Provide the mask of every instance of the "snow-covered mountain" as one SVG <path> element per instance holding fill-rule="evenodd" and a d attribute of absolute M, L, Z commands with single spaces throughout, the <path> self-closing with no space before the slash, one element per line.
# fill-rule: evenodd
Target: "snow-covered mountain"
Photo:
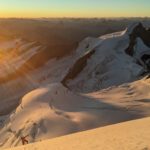
<path fill-rule="evenodd" d="M 129 120 L 149 116 L 150 114 L 150 104 L 149 87 L 150 83 L 149 79 L 150 63 L 150 29 L 140 23 L 135 23 L 127 28 L 125 31 L 114 33 L 95 38 L 89 37 L 83 40 L 75 51 L 71 54 L 62 58 L 52 58 L 47 48 L 39 43 L 35 42 L 30 42 L 20 39 L 0 43 L 1 53 L 0 74 L 0 95 L 1 99 L 0 104 L 0 111 L 1 115 L 0 119 L 1 123 L 0 130 L 0 143 L 1 147 L 10 147 L 20 145 L 22 144 L 21 137 L 27 136 L 28 141 L 31 142 L 39 141 L 75 132 Z"/>

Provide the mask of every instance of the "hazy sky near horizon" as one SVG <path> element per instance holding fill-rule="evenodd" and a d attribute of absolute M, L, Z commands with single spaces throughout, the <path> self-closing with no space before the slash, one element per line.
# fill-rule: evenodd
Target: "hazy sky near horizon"
<path fill-rule="evenodd" d="M 150 0 L 0 0 L 0 17 L 150 17 Z"/>

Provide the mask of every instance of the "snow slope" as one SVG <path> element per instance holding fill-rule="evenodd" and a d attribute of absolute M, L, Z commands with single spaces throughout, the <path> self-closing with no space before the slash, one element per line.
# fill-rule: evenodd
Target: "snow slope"
<path fill-rule="evenodd" d="M 57 138 L 56 139 L 48 140 L 40 142 L 34 144 L 30 144 L 25 146 L 19 147 L 10 150 L 13 150 L 42 150 L 50 150 L 48 149 L 55 150 L 65 150 L 63 149 L 70 150 L 93 150 L 91 149 L 98 150 L 149 150 L 150 148 L 150 118 L 145 118 L 143 119 L 130 121 L 128 122 L 118 124 L 105 127 L 99 128 L 92 130 L 82 132 L 75 134 L 70 135 Z"/>
<path fill-rule="evenodd" d="M 128 31 L 124 31 L 115 33 L 103 36 L 98 39 L 95 40 L 96 44 L 97 43 L 96 47 L 89 48 L 85 47 L 83 48 L 86 49 L 95 50 L 95 52 L 87 61 L 86 65 L 78 74 L 75 78 L 68 79 L 66 83 L 71 89 L 80 92 L 86 92 L 86 93 L 94 91 L 101 89 L 107 88 L 114 85 L 119 85 L 123 83 L 130 82 L 138 78 L 139 76 L 143 71 L 143 67 L 136 63 L 135 57 L 131 57 L 125 53 L 125 49 L 128 47 L 129 43 L 129 36 Z M 82 66 L 80 64 L 78 67 Z M 76 70 L 77 67 L 73 69 Z M 83 40 L 83 44 L 85 43 Z M 90 41 L 89 44 L 87 45 L 90 45 Z"/>
<path fill-rule="evenodd" d="M 130 83 L 126 83 L 118 86 L 108 87 L 110 88 L 105 89 L 95 92 L 86 94 L 86 96 L 103 101 L 106 103 L 108 103 L 119 107 L 124 108 L 130 112 L 134 113 L 142 117 L 146 116 L 150 116 L 150 94 L 149 92 L 150 80 L 148 76 L 146 77 Z"/>
<path fill-rule="evenodd" d="M 12 114 L 8 116 L 5 122 L 5 126 L 0 130 L 0 136 L 1 146 L 6 148 L 15 146 L 22 145 L 21 137 L 28 135 L 27 140 L 28 138 L 29 143 L 35 142 L 64 135 L 75 132 L 89 129 L 121 122 L 133 119 L 145 117 L 150 116 L 150 102 L 149 87 L 150 83 L 149 79 L 145 78 L 131 83 L 126 83 L 122 85 L 109 88 L 95 92 L 86 94 L 77 94 L 69 90 L 59 83 L 54 83 L 37 89 L 31 92 L 24 96 L 20 104 L 17 108 Z"/>
<path fill-rule="evenodd" d="M 132 31 L 138 27 L 134 26 L 124 31 L 110 34 L 96 38 L 88 37 L 80 43 L 76 51 L 69 55 L 63 58 L 57 59 L 54 58 L 40 63 L 43 65 L 37 65 L 34 70 L 27 71 L 29 59 L 34 59 L 37 53 L 41 50 L 41 46 L 33 43 L 27 43 L 22 40 L 19 47 L 16 51 L 20 53 L 16 58 L 4 60 L 10 66 L 16 66 L 16 70 L 7 71 L 8 68 L 3 69 L 3 65 L 0 65 L 0 69 L 5 79 L 5 74 L 16 72 L 18 73 L 17 69 L 25 63 L 25 67 L 24 74 L 17 74 L 17 77 L 9 81 L 3 80 L 1 77 L 0 92 L 1 99 L 0 106 L 0 146 L 4 148 L 12 147 L 22 145 L 21 138 L 27 135 L 28 143 L 36 142 L 76 132 L 130 120 L 150 116 L 150 102 L 149 87 L 150 81 L 149 76 L 142 76 L 147 70 L 148 72 L 145 62 L 141 58 L 145 53 L 147 58 L 149 58 L 149 48 L 140 36 L 133 40 L 137 41 L 132 43 L 131 36 Z M 128 48 L 134 52 L 132 56 L 126 53 L 127 46 Z M 149 63 L 149 59 L 145 61 Z M 143 29 L 140 24 L 139 27 Z"/>
<path fill-rule="evenodd" d="M 31 92 L 25 96 L 20 104 L 17 108 L 7 119 L 3 128 L 0 132 L 0 136 L 1 146 L 5 147 L 22 145 L 20 137 L 28 136 L 29 143 L 42 140 L 59 136 L 75 132 L 84 130 L 115 123 L 136 118 L 140 117 L 132 112 L 129 112 L 123 108 L 107 103 L 103 101 L 94 99 L 89 97 L 78 94 L 73 93 L 64 87 L 59 83 L 55 83 L 42 87 Z"/>

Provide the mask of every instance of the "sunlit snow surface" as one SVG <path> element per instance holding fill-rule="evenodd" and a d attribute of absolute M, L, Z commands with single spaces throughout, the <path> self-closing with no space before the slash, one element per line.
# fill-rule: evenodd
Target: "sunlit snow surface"
<path fill-rule="evenodd" d="M 0 94 L 1 100 L 0 111 L 4 116 L 1 117 L 0 144 L 3 147 L 10 147 L 22 145 L 21 138 L 27 135 L 27 138 L 30 143 L 64 135 L 75 132 L 103 126 L 138 118 L 145 117 L 150 115 L 150 103 L 149 86 L 150 82 L 147 77 L 142 78 L 140 75 L 144 68 L 136 63 L 136 60 L 145 50 L 148 51 L 148 46 L 147 48 L 139 38 L 137 44 L 134 48 L 135 56 L 131 57 L 125 53 L 125 50 L 129 44 L 129 34 L 131 29 L 128 28 L 127 30 L 107 35 L 97 38 L 88 37 L 80 43 L 76 51 L 70 55 L 60 59 L 52 59 L 45 63 L 44 65 L 29 72 L 23 76 L 18 76 L 17 78 L 0 85 Z M 13 72 L 31 57 L 38 53 L 44 46 L 31 43 L 25 42 L 20 39 L 19 41 L 10 42 L 10 44 L 6 43 L 2 45 L 3 49 L 18 45 L 17 52 L 14 54 L 20 54 L 8 60 L 10 56 L 1 63 L 0 66 L 1 77 Z M 75 78 L 67 81 L 67 89 L 61 82 L 62 80 L 77 61 L 93 50 L 96 52 L 89 58 L 88 58 L 86 66 L 81 70 Z"/>

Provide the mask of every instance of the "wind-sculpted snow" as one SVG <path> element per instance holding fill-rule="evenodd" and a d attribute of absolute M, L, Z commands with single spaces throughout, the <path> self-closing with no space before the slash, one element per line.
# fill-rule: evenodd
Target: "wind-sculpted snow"
<path fill-rule="evenodd" d="M 115 123 L 140 117 L 140 116 L 126 110 L 125 108 L 113 105 L 100 100 L 95 99 L 82 95 L 73 93 L 58 83 L 54 83 L 40 88 L 33 91 L 24 96 L 21 102 L 15 111 L 9 115 L 5 122 L 3 129 L 1 129 L 0 134 L 1 147 L 8 147 L 13 146 L 22 145 L 21 137 L 27 136 L 27 139 L 29 143 L 59 136 L 75 132 L 89 129 L 97 127 Z"/>

